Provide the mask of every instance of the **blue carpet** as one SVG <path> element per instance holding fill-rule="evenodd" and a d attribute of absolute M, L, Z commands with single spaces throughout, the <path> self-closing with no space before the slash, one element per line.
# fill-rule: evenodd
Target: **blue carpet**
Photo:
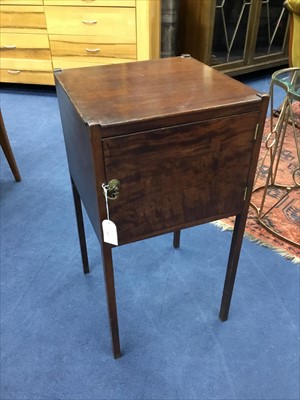
<path fill-rule="evenodd" d="M 217 320 L 231 235 L 210 224 L 183 230 L 180 250 L 173 250 L 171 234 L 113 249 L 122 356 L 119 360 L 112 359 L 99 244 L 86 217 L 86 230 L 91 270 L 91 274 L 83 276 L 65 151 L 56 96 L 52 90 L 6 85 L 1 92 L 1 108 L 9 137 L 23 180 L 16 184 L 1 151 L 1 400 L 66 399 L 70 400 L 123 399 L 147 399 L 294 400 L 299 399 L 299 268 L 270 250 L 244 240 L 229 319 L 223 323 Z"/>

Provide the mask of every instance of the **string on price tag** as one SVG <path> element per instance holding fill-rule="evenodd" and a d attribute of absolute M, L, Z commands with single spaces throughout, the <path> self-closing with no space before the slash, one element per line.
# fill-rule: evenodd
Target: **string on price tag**
<path fill-rule="evenodd" d="M 116 226 L 113 221 L 110 220 L 109 209 L 107 192 L 109 188 L 109 186 L 103 183 L 102 186 L 104 194 L 106 206 L 107 219 L 103 220 L 102 222 L 103 238 L 104 242 L 118 246 L 118 239 L 117 230 Z"/>

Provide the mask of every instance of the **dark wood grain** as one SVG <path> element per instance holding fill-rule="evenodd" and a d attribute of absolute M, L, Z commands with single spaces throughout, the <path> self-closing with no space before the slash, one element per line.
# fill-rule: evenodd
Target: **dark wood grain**
<path fill-rule="evenodd" d="M 86 242 L 85 235 L 84 223 L 83 219 L 82 210 L 81 199 L 78 192 L 75 184 L 71 176 L 71 181 L 73 196 L 74 203 L 76 215 L 77 226 L 80 245 L 82 259 L 83 269 L 84 273 L 86 274 L 90 272 L 88 258 Z"/>
<path fill-rule="evenodd" d="M 163 129 L 116 137 L 103 140 L 104 156 L 107 182 L 116 177 L 121 183 L 121 190 L 118 199 L 109 202 L 111 218 L 118 227 L 119 243 L 121 244 L 142 239 L 150 235 L 173 231 L 174 225 L 178 228 L 200 224 L 203 218 L 219 219 L 221 215 L 235 215 L 242 211 L 244 192 L 247 186 L 255 129 L 259 116 L 257 112 L 217 119 Z"/>
<path fill-rule="evenodd" d="M 21 181 L 21 176 L 14 156 L 10 143 L 7 133 L 2 114 L 1 109 L 0 110 L 0 144 L 5 156 L 13 174 L 16 181 L 19 182 Z"/>
<path fill-rule="evenodd" d="M 180 229 L 232 215 L 236 216 L 219 317 L 224 321 L 228 316 L 239 258 L 268 102 L 268 95 L 260 96 L 244 85 L 190 58 L 179 58 L 167 59 L 127 64 L 69 70 L 56 74 L 57 89 L 70 172 L 72 178 L 83 261 L 87 259 L 82 218 L 80 207 L 82 201 L 98 237 L 101 248 L 110 327 L 114 358 L 121 357 L 112 255 L 112 245 L 104 242 L 101 225 L 107 214 L 102 184 L 116 178 L 122 183 L 118 199 L 108 201 L 110 217 L 118 228 L 119 244 L 124 244 L 168 232 L 174 232 L 173 247 L 180 247 Z"/>
<path fill-rule="evenodd" d="M 197 121 L 218 116 L 231 115 L 233 111 L 237 113 L 252 111 L 259 106 L 255 91 L 236 81 L 191 58 L 183 58 L 179 57 L 135 63 L 127 63 L 119 65 L 100 66 L 63 71 L 57 75 L 62 85 L 84 121 L 90 125 L 99 125 L 106 128 L 102 132 L 102 137 L 128 132 L 128 128 L 132 132 L 143 129 L 153 129 L 162 125 Z M 170 121 L 169 115 L 173 115 Z"/>
<path fill-rule="evenodd" d="M 173 246 L 176 250 L 177 249 L 180 247 L 180 240 L 181 232 L 180 230 L 176 230 L 175 232 L 174 230 L 173 239 Z"/>
<path fill-rule="evenodd" d="M 101 228 L 99 225 L 99 214 L 97 198 L 97 191 L 95 173 L 93 162 L 92 149 L 90 138 L 90 129 L 84 122 L 68 98 L 67 94 L 63 90 L 59 84 L 56 88 L 58 97 L 60 111 L 67 154 L 69 169 L 71 177 L 74 183 L 87 212 L 91 222 L 99 240 L 101 239 Z"/>
<path fill-rule="evenodd" d="M 242 210 L 236 217 L 230 250 L 226 273 L 220 310 L 219 313 L 219 318 L 223 321 L 227 320 L 229 312 L 238 265 L 243 238 L 248 212 L 253 186 L 259 154 L 264 125 L 265 118 L 267 111 L 269 99 L 267 95 L 261 96 L 261 112 L 259 116 L 257 135 L 257 140 L 254 141 L 251 157 L 251 162 L 249 168 L 247 191 Z"/>

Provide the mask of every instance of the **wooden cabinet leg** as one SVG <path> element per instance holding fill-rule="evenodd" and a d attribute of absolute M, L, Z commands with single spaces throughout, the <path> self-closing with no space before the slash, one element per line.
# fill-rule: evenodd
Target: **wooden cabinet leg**
<path fill-rule="evenodd" d="M 180 247 L 180 235 L 181 231 L 179 230 L 175 231 L 174 230 L 173 237 L 173 247 L 176 249 Z"/>
<path fill-rule="evenodd" d="M 108 314 L 110 326 L 112 343 L 113 354 L 115 359 L 121 357 L 120 343 L 119 336 L 118 320 L 117 315 L 117 309 L 115 291 L 114 277 L 112 256 L 112 252 L 111 247 L 103 243 L 102 247 L 103 265 L 106 293 L 108 310 Z"/>
<path fill-rule="evenodd" d="M 16 181 L 19 182 L 21 181 L 21 177 L 15 159 L 9 140 L 4 123 L 1 111 L 0 109 L 0 143 L 6 158 L 13 174 Z"/>
<path fill-rule="evenodd" d="M 219 315 L 219 318 L 223 321 L 227 320 L 229 312 L 230 304 L 235 280 L 238 264 L 243 238 L 247 216 L 247 212 L 236 216 L 230 251 L 227 268 L 226 276 L 224 286 L 223 293 Z"/>
<path fill-rule="evenodd" d="M 71 176 L 71 180 L 73 195 L 74 203 L 75 207 L 76 217 L 78 233 L 80 245 L 82 261 L 84 274 L 90 273 L 88 259 L 86 242 L 84 225 L 82 212 L 82 208 L 80 196 L 77 189 L 77 188 Z"/>

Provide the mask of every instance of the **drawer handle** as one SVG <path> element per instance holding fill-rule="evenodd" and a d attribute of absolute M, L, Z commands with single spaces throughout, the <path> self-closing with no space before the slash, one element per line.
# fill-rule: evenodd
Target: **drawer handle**
<path fill-rule="evenodd" d="M 82 20 L 82 23 L 89 25 L 92 25 L 97 24 L 97 20 Z"/>
<path fill-rule="evenodd" d="M 8 70 L 7 72 L 11 74 L 16 74 L 14 75 L 19 74 L 22 72 L 19 70 Z"/>
<path fill-rule="evenodd" d="M 89 48 L 85 48 L 86 52 L 92 53 L 96 53 L 100 51 L 100 49 L 98 48 L 93 49 Z"/>
<path fill-rule="evenodd" d="M 16 45 L 4 45 L 3 47 L 6 49 L 16 49 Z"/>

